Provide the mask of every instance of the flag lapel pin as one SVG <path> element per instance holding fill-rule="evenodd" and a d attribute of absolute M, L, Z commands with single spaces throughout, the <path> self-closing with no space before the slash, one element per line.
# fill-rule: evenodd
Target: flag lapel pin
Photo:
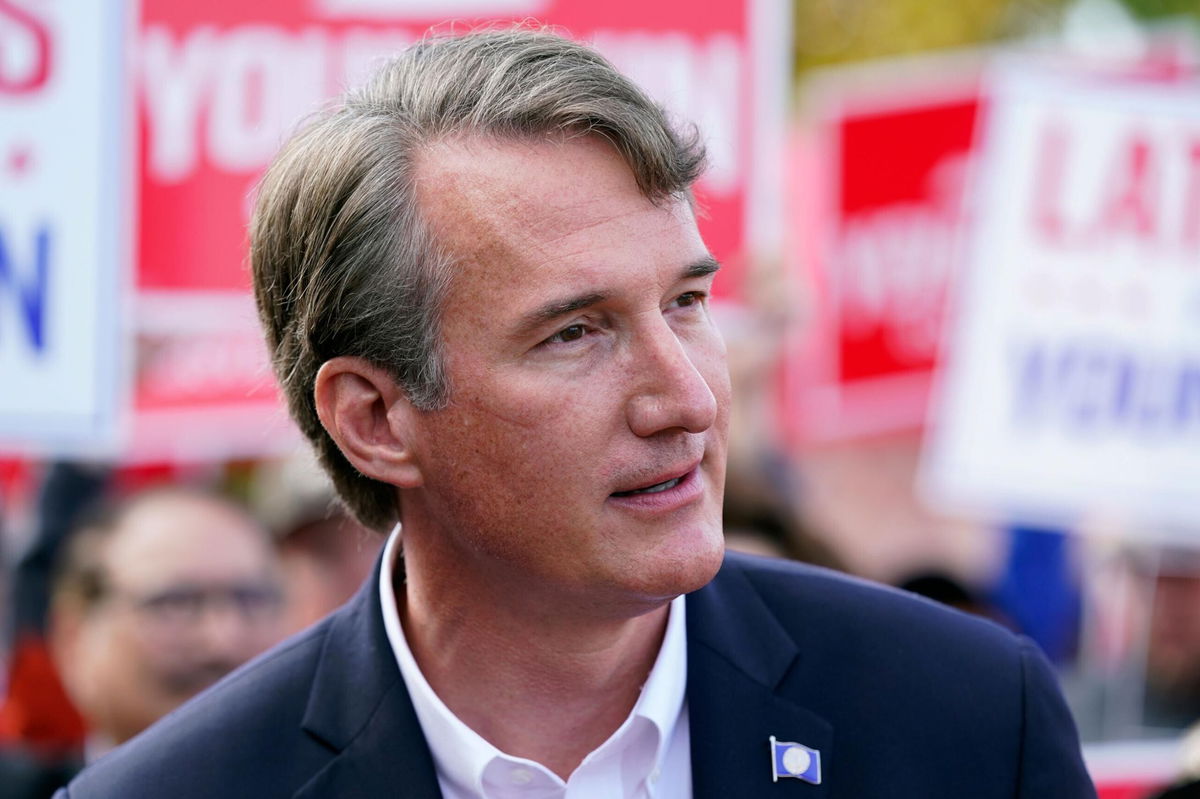
<path fill-rule="evenodd" d="M 820 751 L 792 742 L 778 741 L 772 734 L 769 739 L 770 744 L 773 782 L 777 782 L 781 778 L 792 778 L 799 779 L 814 785 L 822 784 Z"/>

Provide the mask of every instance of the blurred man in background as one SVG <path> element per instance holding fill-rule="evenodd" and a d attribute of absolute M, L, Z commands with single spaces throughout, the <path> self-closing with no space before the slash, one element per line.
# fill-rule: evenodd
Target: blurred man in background
<path fill-rule="evenodd" d="M 302 452 L 259 468 L 250 491 L 250 508 L 272 533 L 278 550 L 285 595 L 284 634 L 295 633 L 316 622 L 346 602 L 358 589 L 371 572 L 383 545 L 382 538 L 359 524 L 338 504 L 328 477 L 310 453 Z"/>
<path fill-rule="evenodd" d="M 221 497 L 189 488 L 169 487 L 144 492 L 83 523 L 69 545 L 54 582 L 50 626 L 51 649 L 68 691 L 91 729 L 87 759 L 126 740 L 240 664 L 277 641 L 281 634 L 282 596 L 276 555 L 267 533 L 246 512 Z"/>
<path fill-rule="evenodd" d="M 1168 548 L 1161 553 L 1155 572 L 1151 574 L 1153 593 L 1146 647 L 1145 689 L 1142 723 L 1149 728 L 1181 729 L 1200 721 L 1200 612 L 1200 553 L 1178 548 Z"/>

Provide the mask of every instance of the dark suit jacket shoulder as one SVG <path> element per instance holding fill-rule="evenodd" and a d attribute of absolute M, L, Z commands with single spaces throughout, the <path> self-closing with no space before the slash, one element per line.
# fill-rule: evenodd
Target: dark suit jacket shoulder
<path fill-rule="evenodd" d="M 268 799 L 272 797 L 439 796 L 433 765 L 385 633 L 378 603 L 377 574 L 350 603 L 323 621 L 240 668 L 86 770 L 60 796 L 123 799 Z"/>
<path fill-rule="evenodd" d="M 822 752 L 823 784 L 812 786 L 789 780 L 787 790 L 797 797 L 870 797 L 1071 799 L 1096 796 L 1082 762 L 1076 731 L 1048 664 L 1033 644 L 995 625 L 896 590 L 811 567 L 731 555 L 717 580 L 689 602 L 689 705 L 697 796 L 783 796 L 778 785 L 771 782 L 767 737 L 801 743 Z"/>
<path fill-rule="evenodd" d="M 1075 732 L 1048 667 L 1033 647 L 999 628 L 904 594 L 811 567 L 729 554 L 717 579 L 688 598 L 688 691 L 695 798 L 743 797 L 934 799 L 1075 799 L 1095 796 L 1081 763 Z M 355 599 L 324 622 L 239 670 L 82 774 L 68 788 L 73 799 L 167 797 L 438 797 L 433 764 L 384 632 L 374 581 L 369 581 Z M 771 778 L 769 735 L 820 750 L 823 774 L 821 785 Z"/>

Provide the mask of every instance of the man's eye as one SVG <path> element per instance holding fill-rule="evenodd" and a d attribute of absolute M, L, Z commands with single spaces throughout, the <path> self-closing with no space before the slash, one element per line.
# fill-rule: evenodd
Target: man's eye
<path fill-rule="evenodd" d="M 585 326 L 581 324 L 575 324 L 565 328 L 549 338 L 549 342 L 569 342 L 578 340 L 584 337 L 586 330 Z"/>
<path fill-rule="evenodd" d="M 681 307 L 689 307 L 701 303 L 704 295 L 700 292 L 694 291 L 692 292 L 686 292 L 675 299 L 676 304 Z"/>

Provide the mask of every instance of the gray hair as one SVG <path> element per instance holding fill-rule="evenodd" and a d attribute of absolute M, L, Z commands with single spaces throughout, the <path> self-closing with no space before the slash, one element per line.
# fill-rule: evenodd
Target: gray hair
<path fill-rule="evenodd" d="M 450 392 L 439 347 L 439 310 L 452 273 L 452 254 L 441 251 L 423 220 L 414 193 L 413 166 L 422 149 L 444 138 L 464 133 L 516 140 L 553 133 L 600 135 L 612 144 L 630 167 L 643 194 L 655 202 L 686 195 L 703 168 L 704 151 L 694 128 L 682 135 L 671 127 L 662 109 L 593 50 L 545 30 L 517 29 L 427 37 L 384 65 L 363 88 L 348 94 L 340 105 L 312 121 L 284 146 L 261 183 L 251 225 L 251 263 L 256 300 L 272 359 L 292 416 L 311 443 L 343 502 L 364 526 L 383 531 L 399 520 L 396 488 L 358 473 L 318 421 L 313 387 L 318 369 L 327 360 L 340 355 L 358 356 L 389 372 L 417 409 L 433 410 L 446 404 Z"/>

